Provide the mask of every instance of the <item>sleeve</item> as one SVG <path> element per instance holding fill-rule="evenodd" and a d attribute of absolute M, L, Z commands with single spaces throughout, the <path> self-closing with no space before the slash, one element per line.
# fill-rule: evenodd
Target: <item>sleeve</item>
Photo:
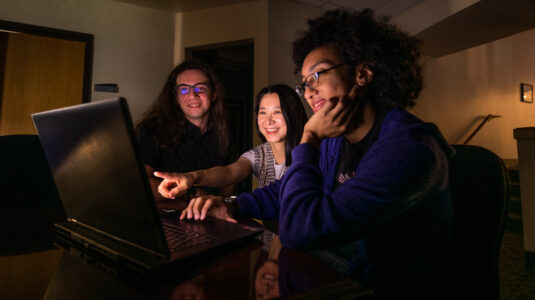
<path fill-rule="evenodd" d="M 257 188 L 251 193 L 244 193 L 240 194 L 237 200 L 240 208 L 241 215 L 261 219 L 279 219 L 279 209 L 280 211 L 279 199 L 280 181 L 278 180 L 262 188 Z"/>
<path fill-rule="evenodd" d="M 249 162 L 251 167 L 251 170 L 254 176 L 258 178 L 259 176 L 258 172 L 255 168 L 255 159 L 254 150 L 250 150 L 242 154 L 240 157 L 246 158 Z"/>
<path fill-rule="evenodd" d="M 360 163 L 355 177 L 347 181 L 331 194 L 324 193 L 322 185 L 324 175 L 318 165 L 319 151 L 311 145 L 303 144 L 296 147 L 292 152 L 293 161 L 292 166 L 281 180 L 279 230 L 281 242 L 288 248 L 318 248 L 343 244 L 356 238 L 399 215 L 416 203 L 429 188 L 441 179 L 447 181 L 447 161 L 443 152 L 435 141 L 431 146 L 424 142 L 393 139 L 385 143 L 377 141 L 369 150 Z M 437 150 L 443 154 L 437 161 Z"/>
<path fill-rule="evenodd" d="M 138 135 L 138 142 L 139 150 L 143 163 L 152 167 L 153 169 L 158 170 L 160 169 L 161 154 L 157 146 L 155 139 L 144 131 L 141 131 Z"/>

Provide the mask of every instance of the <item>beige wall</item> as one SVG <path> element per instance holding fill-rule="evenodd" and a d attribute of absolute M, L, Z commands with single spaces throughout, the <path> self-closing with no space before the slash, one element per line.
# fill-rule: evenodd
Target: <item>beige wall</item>
<path fill-rule="evenodd" d="M 268 24 L 269 30 L 269 34 L 268 38 L 269 44 L 269 84 L 284 83 L 292 86 L 301 80 L 300 76 L 294 76 L 294 66 L 292 58 L 292 44 L 298 32 L 307 29 L 307 20 L 318 16 L 324 12 L 323 10 L 315 7 L 285 0 L 271 0 L 269 3 L 269 20 Z"/>
<path fill-rule="evenodd" d="M 464 139 L 478 117 L 493 114 L 501 115 L 503 118 L 495 119 L 488 123 L 470 143 L 488 148 L 503 158 L 517 158 L 516 142 L 513 137 L 513 129 L 519 127 L 535 126 L 535 104 L 531 104 L 520 102 L 520 83 L 535 84 L 535 30 L 530 30 L 506 38 L 436 59 L 428 59 L 425 71 L 426 86 L 419 102 L 415 108 L 415 112 L 422 118 L 436 123 L 450 143 L 458 143 Z"/>
<path fill-rule="evenodd" d="M 173 65 L 174 15 L 158 11 L 106 0 L 45 0 L 26 0 L 22 1 L 0 1 L 0 19 L 10 21 L 93 34 L 95 38 L 94 45 L 93 83 L 119 83 L 119 95 L 127 97 L 133 118 L 137 119 L 146 109 L 149 104 L 155 99 Z M 92 92 L 92 100 L 114 97 L 118 94 Z"/>

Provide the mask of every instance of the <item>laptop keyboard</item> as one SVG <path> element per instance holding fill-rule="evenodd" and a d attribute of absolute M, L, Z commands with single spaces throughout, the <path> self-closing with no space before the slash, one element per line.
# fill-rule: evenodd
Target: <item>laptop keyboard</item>
<path fill-rule="evenodd" d="M 163 229 L 169 248 L 171 252 L 175 252 L 203 244 L 215 240 L 210 237 L 194 231 L 188 231 L 178 227 L 170 224 L 164 223 L 163 225 Z"/>

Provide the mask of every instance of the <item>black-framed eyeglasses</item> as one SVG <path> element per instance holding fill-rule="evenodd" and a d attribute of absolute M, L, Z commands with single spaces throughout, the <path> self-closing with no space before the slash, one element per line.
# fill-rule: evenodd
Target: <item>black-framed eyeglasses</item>
<path fill-rule="evenodd" d="M 180 95 L 188 95 L 190 92 L 193 87 L 194 92 L 198 94 L 204 94 L 208 92 L 209 88 L 208 84 L 204 83 L 199 83 L 194 85 L 180 84 L 176 86 L 175 87 L 175 92 Z"/>
<path fill-rule="evenodd" d="M 311 88 L 309 89 L 316 87 L 319 81 L 319 75 L 323 73 L 327 72 L 338 67 L 346 65 L 346 63 L 342 63 L 326 69 L 321 71 L 312 73 L 306 76 L 301 84 L 297 84 L 295 87 L 295 91 L 301 96 L 304 96 L 306 88 Z"/>

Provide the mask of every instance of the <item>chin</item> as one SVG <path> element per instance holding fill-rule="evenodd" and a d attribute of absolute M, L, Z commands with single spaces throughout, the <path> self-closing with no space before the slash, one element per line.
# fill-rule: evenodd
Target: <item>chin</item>
<path fill-rule="evenodd" d="M 267 142 L 274 143 L 279 143 L 284 141 L 283 139 L 277 138 L 269 138 L 271 139 L 266 139 Z"/>

